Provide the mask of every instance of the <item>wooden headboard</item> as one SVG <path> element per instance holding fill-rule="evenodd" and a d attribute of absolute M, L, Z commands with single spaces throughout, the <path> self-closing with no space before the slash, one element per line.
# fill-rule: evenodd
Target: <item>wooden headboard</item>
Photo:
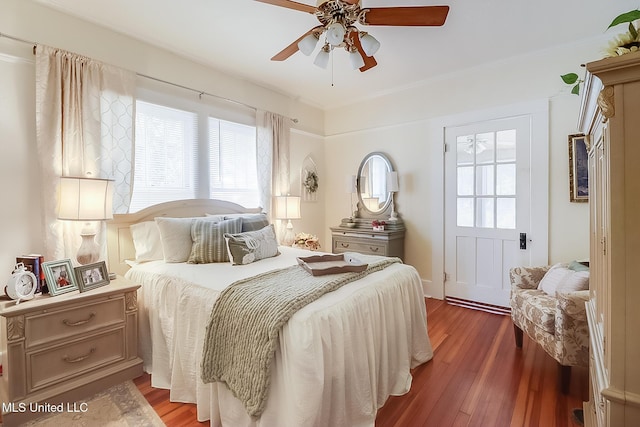
<path fill-rule="evenodd" d="M 123 276 L 130 267 L 124 261 L 135 259 L 135 250 L 129 226 L 133 224 L 146 221 L 152 221 L 157 217 L 198 217 L 207 214 L 258 213 L 262 212 L 262 208 L 247 208 L 231 202 L 213 199 L 192 199 L 167 202 L 152 206 L 131 214 L 114 214 L 114 218 L 107 222 L 107 247 L 108 255 L 107 260 L 109 271 Z"/>

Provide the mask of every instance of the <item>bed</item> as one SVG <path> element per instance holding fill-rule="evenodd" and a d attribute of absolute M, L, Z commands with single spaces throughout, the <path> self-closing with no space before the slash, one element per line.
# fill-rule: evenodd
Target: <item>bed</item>
<path fill-rule="evenodd" d="M 226 218 L 239 216 L 245 218 L 259 213 L 259 209 L 247 209 L 232 203 L 215 200 L 191 200 L 165 203 L 129 215 L 117 215 L 107 225 L 110 270 L 141 284 L 138 296 L 140 326 L 139 350 L 153 387 L 170 389 L 170 401 L 196 403 L 198 421 L 210 420 L 212 426 L 374 426 L 377 411 L 391 395 L 401 395 L 409 391 L 411 383 L 410 369 L 430 360 L 433 354 L 427 331 L 425 302 L 419 275 L 413 267 L 397 262 L 325 294 L 297 311 L 281 329 L 271 364 L 267 404 L 258 416 L 250 416 L 242 402 L 221 382 L 205 383 L 201 380 L 203 345 L 214 302 L 228 285 L 243 278 L 295 265 L 297 257 L 319 254 L 302 249 L 278 247 L 279 255 L 262 259 L 243 265 L 234 265 L 230 262 L 191 264 L 183 262 L 166 262 L 162 259 L 133 262 L 142 249 L 134 244 L 131 229 L 139 235 L 140 224 L 152 225 L 155 218 L 189 218 L 221 215 Z"/>

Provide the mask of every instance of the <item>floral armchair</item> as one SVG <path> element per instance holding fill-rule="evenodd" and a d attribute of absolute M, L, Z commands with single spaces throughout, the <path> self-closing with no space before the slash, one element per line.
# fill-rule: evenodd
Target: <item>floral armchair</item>
<path fill-rule="evenodd" d="M 589 337 L 585 304 L 589 297 L 589 290 L 566 292 L 558 291 L 554 297 L 537 288 L 539 284 L 551 266 L 542 267 L 518 267 L 510 269 L 511 291 L 510 304 L 515 336 L 516 347 L 521 348 L 523 343 L 523 330 L 535 342 L 540 345 L 552 357 L 558 362 L 560 388 L 564 395 L 568 393 L 572 366 L 588 367 L 589 351 Z"/>

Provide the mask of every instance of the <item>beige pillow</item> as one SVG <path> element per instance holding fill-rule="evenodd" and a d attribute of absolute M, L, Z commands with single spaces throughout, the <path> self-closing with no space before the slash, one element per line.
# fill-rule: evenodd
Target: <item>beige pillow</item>
<path fill-rule="evenodd" d="M 588 289 L 589 283 L 589 271 L 575 271 L 568 268 L 566 264 L 559 263 L 554 265 L 544 276 L 539 284 L 538 288 L 551 296 L 555 297 L 557 292 L 571 292 Z"/>
<path fill-rule="evenodd" d="M 158 227 L 155 221 L 147 221 L 131 225 L 130 229 L 135 250 L 135 261 L 140 263 L 150 261 L 163 259 L 163 253 L 160 232 Z"/>
<path fill-rule="evenodd" d="M 164 261 L 169 263 L 182 262 L 186 262 L 190 255 L 193 242 L 191 235 L 191 225 L 195 219 L 207 220 L 214 222 L 218 222 L 222 219 L 218 216 L 213 217 L 202 217 L 180 218 L 156 217 L 155 221 L 159 229 L 164 257 Z"/>
<path fill-rule="evenodd" d="M 225 237 L 225 233 L 237 233 L 241 231 L 242 223 L 242 218 L 236 218 L 218 222 L 203 220 L 194 220 L 191 226 L 191 235 L 193 243 L 188 261 L 190 263 L 198 264 L 229 261 L 229 256 L 226 244 Z"/>

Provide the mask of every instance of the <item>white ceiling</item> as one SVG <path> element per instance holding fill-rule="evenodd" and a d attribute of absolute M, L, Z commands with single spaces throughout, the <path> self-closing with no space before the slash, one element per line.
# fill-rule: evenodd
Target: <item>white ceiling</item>
<path fill-rule="evenodd" d="M 362 0 L 362 7 L 425 5 L 449 4 L 451 10 L 443 27 L 390 27 L 370 26 L 367 30 L 382 43 L 376 56 L 378 66 L 363 73 L 351 69 L 346 52 L 338 49 L 334 54 L 334 64 L 324 71 L 313 64 L 315 53 L 308 57 L 299 52 L 283 62 L 271 62 L 270 58 L 318 23 L 314 15 L 249 0 L 35 0 L 42 4 L 181 54 L 204 64 L 290 95 L 323 108 L 334 107 L 415 84 L 442 74 L 558 45 L 601 36 L 615 16 L 637 7 L 637 2 L 628 0 L 605 1 L 599 0 L 408 0 L 395 2 L 391 0 Z M 621 26 L 611 31 L 612 35 L 622 32 L 625 28 Z M 314 0 L 299 0 L 298 2 L 315 5 Z"/>

